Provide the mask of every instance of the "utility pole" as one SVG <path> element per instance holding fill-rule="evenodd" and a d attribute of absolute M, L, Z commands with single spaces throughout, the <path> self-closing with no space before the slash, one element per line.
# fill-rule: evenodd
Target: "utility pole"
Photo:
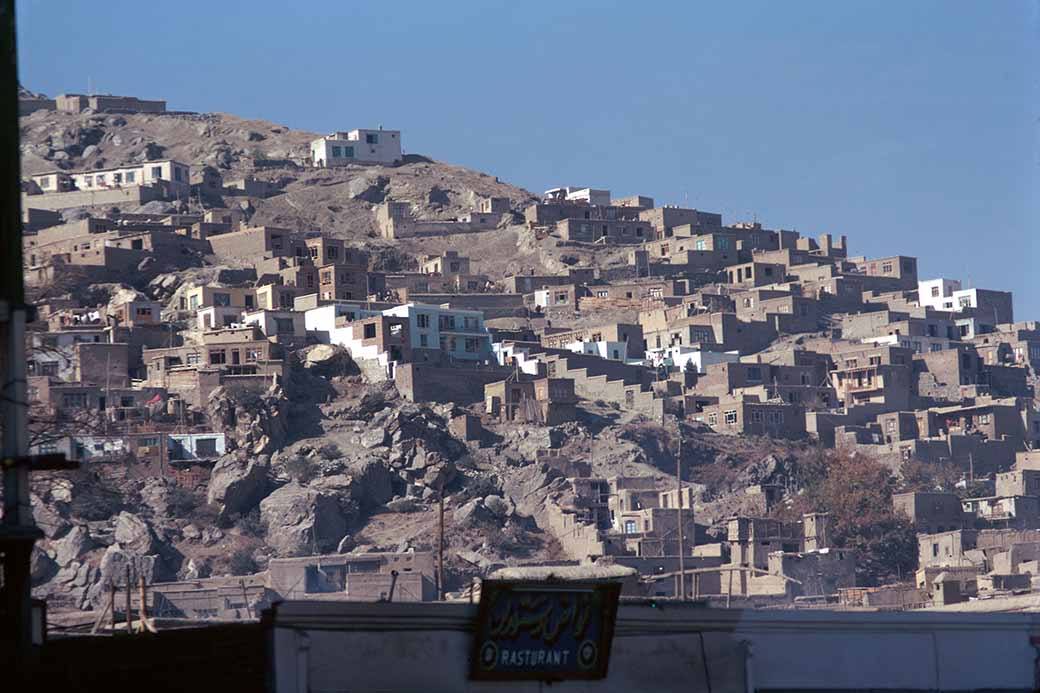
<path fill-rule="evenodd" d="M 437 575 L 438 601 L 444 601 L 444 551 L 445 547 L 444 536 L 444 483 L 442 478 L 439 484 L 438 503 L 439 526 L 438 533 L 438 558 Z"/>
<path fill-rule="evenodd" d="M 15 0 L 0 0 L 0 166 L 0 266 L 0 354 L 0 407 L 2 426 L 0 461 L 3 483 L 3 518 L 0 527 L 0 552 L 2 556 L 4 593 L 0 623 L 0 662 L 6 672 L 13 672 L 15 689 L 22 673 L 28 680 L 32 666 L 32 621 L 30 560 L 35 541 L 43 536 L 33 519 L 29 494 L 29 471 L 32 460 L 26 456 L 28 445 L 27 415 L 28 411 L 25 354 L 25 326 L 28 321 L 24 295 L 21 245 L 20 174 Z"/>
<path fill-rule="evenodd" d="M 127 634 L 132 635 L 134 631 L 132 620 L 132 593 L 131 570 L 129 563 L 125 567 L 126 587 L 126 618 Z"/>
<path fill-rule="evenodd" d="M 679 581 L 680 601 L 686 601 L 685 561 L 684 554 L 683 516 L 682 507 L 683 503 L 682 492 L 682 461 L 683 445 L 681 425 L 677 420 L 677 429 L 679 438 L 678 445 L 678 452 L 676 460 L 677 503 L 678 551 Z"/>

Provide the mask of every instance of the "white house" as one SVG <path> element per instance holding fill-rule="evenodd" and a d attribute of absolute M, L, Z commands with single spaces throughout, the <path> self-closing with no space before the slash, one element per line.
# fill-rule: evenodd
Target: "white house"
<path fill-rule="evenodd" d="M 349 323 L 362 318 L 382 315 L 407 319 L 411 346 L 413 350 L 439 351 L 449 358 L 464 361 L 488 362 L 494 358 L 490 338 L 481 311 L 458 310 L 440 306 L 410 303 L 380 311 L 365 308 L 363 304 L 335 303 L 305 311 L 305 324 L 307 332 L 320 342 L 358 348 Z M 369 358 L 366 351 L 355 354 L 351 354 L 356 358 Z"/>
<path fill-rule="evenodd" d="M 739 351 L 720 352 L 703 350 L 690 346 L 677 345 L 666 348 L 647 350 L 646 364 L 656 367 L 663 366 L 674 367 L 684 372 L 691 364 L 698 374 L 705 374 L 708 366 L 723 363 L 731 363 L 738 362 L 740 358 Z"/>
<path fill-rule="evenodd" d="M 628 342 L 623 342 L 600 340 L 602 341 L 577 341 L 565 344 L 563 347 L 575 353 L 598 356 L 605 359 L 624 362 L 628 362 L 627 348 Z M 641 359 L 637 362 L 642 363 Z"/>
<path fill-rule="evenodd" d="M 186 164 L 167 159 L 147 162 L 125 166 L 64 174 L 47 173 L 32 177 L 43 192 L 57 192 L 63 190 L 60 177 L 70 178 L 76 189 L 83 191 L 95 191 L 140 185 L 149 185 L 165 181 L 174 197 L 187 198 L 190 192 L 190 167 Z"/>
<path fill-rule="evenodd" d="M 402 160 L 401 133 L 396 130 L 378 130 L 356 129 L 349 132 L 336 132 L 315 140 L 311 142 L 311 158 L 313 166 L 321 168 L 345 165 L 352 163 L 372 163 L 393 164 Z"/>
<path fill-rule="evenodd" d="M 961 281 L 952 279 L 939 278 L 918 282 L 918 302 L 920 306 L 932 308 L 936 310 L 951 311 L 958 310 L 954 300 L 954 293 L 961 290 Z"/>
<path fill-rule="evenodd" d="M 485 326 L 482 311 L 452 309 L 444 306 L 409 303 L 382 311 L 384 315 L 408 318 L 412 349 L 439 350 L 452 359 L 485 362 L 493 359 L 490 335 Z"/>

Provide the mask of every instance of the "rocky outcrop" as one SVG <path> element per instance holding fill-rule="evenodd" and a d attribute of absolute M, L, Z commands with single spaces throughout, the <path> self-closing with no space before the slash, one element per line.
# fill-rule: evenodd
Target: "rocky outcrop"
<path fill-rule="evenodd" d="M 76 525 L 61 539 L 51 543 L 54 551 L 54 561 L 60 566 L 65 566 L 78 559 L 95 546 L 87 528 L 82 525 Z"/>
<path fill-rule="evenodd" d="M 121 549 L 138 555 L 153 554 L 156 549 L 157 538 L 149 523 L 137 515 L 124 511 L 119 514 L 116 519 L 114 538 Z"/>
<path fill-rule="evenodd" d="M 229 454 L 219 459 L 212 470 L 207 491 L 207 502 L 219 505 L 222 517 L 245 514 L 254 508 L 262 500 L 269 490 L 270 459 L 266 456 L 252 457 L 236 454 Z"/>
<path fill-rule="evenodd" d="M 329 378 L 351 374 L 359 372 L 348 351 L 341 346 L 324 344 L 319 344 L 308 348 L 303 354 L 303 367 L 314 374 Z"/>
<path fill-rule="evenodd" d="M 253 455 L 269 454 L 283 447 L 287 436 L 289 402 L 280 386 L 274 385 L 262 392 L 245 389 L 232 391 L 224 387 L 218 387 L 211 392 L 208 404 L 208 413 L 211 421 L 225 432 L 227 450 L 241 449 Z"/>
<path fill-rule="evenodd" d="M 261 520 L 266 528 L 266 539 L 269 546 L 278 556 L 290 556 L 316 552 L 330 552 L 336 549 L 347 530 L 348 517 L 335 494 L 313 488 L 304 487 L 294 482 L 280 488 L 272 493 L 260 503 Z"/>

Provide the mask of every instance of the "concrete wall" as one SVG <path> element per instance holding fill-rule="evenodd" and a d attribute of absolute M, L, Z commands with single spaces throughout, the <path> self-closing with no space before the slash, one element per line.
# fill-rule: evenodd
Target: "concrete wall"
<path fill-rule="evenodd" d="M 160 186 L 131 186 L 122 188 L 94 191 L 75 191 L 34 195 L 22 194 L 22 207 L 32 207 L 37 209 L 58 210 L 76 207 L 129 204 L 142 204 L 154 200 L 167 199 Z"/>
<path fill-rule="evenodd" d="M 446 368 L 408 363 L 397 365 L 394 372 L 395 383 L 401 395 L 412 402 L 453 402 L 464 405 L 482 401 L 484 397 L 484 385 L 498 381 L 513 373 L 511 368 L 476 369 L 472 368 Z"/>
<path fill-rule="evenodd" d="M 1035 652 L 1028 639 L 1040 620 L 1035 614 L 854 613 L 821 611 L 781 611 L 725 610 L 669 605 L 662 609 L 633 604 L 620 606 L 607 679 L 598 681 L 562 683 L 562 691 L 713 691 L 717 693 L 775 690 L 857 690 L 894 689 L 908 691 L 1002 690 L 1033 691 Z M 273 691 L 284 693 L 322 691 L 544 691 L 543 682 L 481 683 L 467 680 L 472 641 L 469 631 L 477 606 L 464 604 L 371 604 L 283 602 L 272 609 Z"/>

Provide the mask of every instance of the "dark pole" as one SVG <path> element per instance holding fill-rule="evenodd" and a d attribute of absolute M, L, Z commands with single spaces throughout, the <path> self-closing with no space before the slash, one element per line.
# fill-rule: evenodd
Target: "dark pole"
<path fill-rule="evenodd" d="M 677 422 L 677 428 L 679 437 L 676 461 L 677 503 L 678 537 L 678 556 L 680 601 L 686 601 L 686 591 L 684 545 L 682 500 L 682 461 L 683 445 L 681 424 Z"/>
<path fill-rule="evenodd" d="M 442 478 L 439 485 L 439 501 L 438 505 L 439 523 L 437 580 L 438 594 L 438 601 L 444 601 L 444 552 L 445 543 L 444 538 L 444 483 Z"/>
<path fill-rule="evenodd" d="M 0 406 L 2 410 L 2 450 L 4 513 L 0 534 L 0 549 L 3 553 L 5 612 L 0 620 L 4 653 L 14 659 L 8 671 L 17 671 L 32 649 L 30 559 L 35 540 L 42 535 L 33 520 L 29 496 L 28 462 L 24 457 L 27 450 L 27 416 L 24 335 L 26 319 L 22 270 L 21 235 L 19 134 L 15 12 L 15 0 L 0 0 L 0 51 L 2 58 L 0 85 L 0 212 L 0 263 L 4 267 L 0 274 Z"/>

